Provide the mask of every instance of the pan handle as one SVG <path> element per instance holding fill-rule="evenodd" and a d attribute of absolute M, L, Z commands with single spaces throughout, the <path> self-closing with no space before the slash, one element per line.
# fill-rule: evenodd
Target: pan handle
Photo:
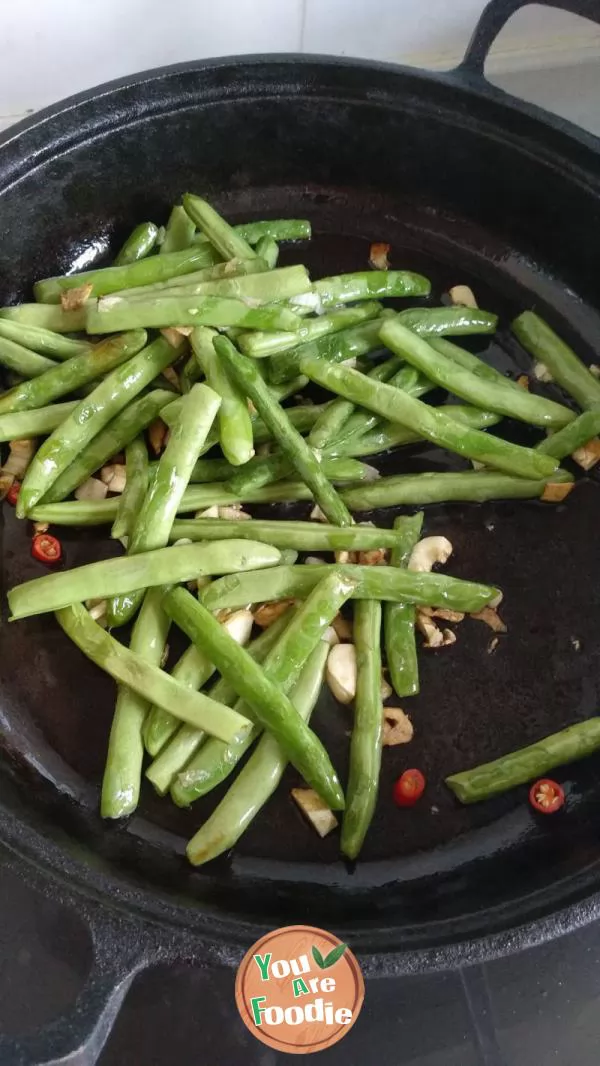
<path fill-rule="evenodd" d="M 462 61 L 456 71 L 462 74 L 483 78 L 486 59 L 496 38 L 513 14 L 532 3 L 541 6 L 557 8 L 589 19 L 600 24 L 600 5 L 598 0 L 490 0 L 482 13 L 474 31 Z"/>
<path fill-rule="evenodd" d="M 93 948 L 93 961 L 87 978 L 73 1005 L 62 1014 L 34 1032 L 23 1037 L 0 1036 L 0 1062 L 12 1066 L 93 1066 L 99 1057 L 112 1029 L 126 995 L 136 975 L 156 960 L 151 955 L 140 949 L 140 941 L 116 914 L 113 919 L 105 913 L 99 920 L 90 920 Z"/>

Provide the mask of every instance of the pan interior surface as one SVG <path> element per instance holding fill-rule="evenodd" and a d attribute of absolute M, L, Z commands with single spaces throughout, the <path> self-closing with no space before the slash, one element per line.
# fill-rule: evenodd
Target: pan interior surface
<path fill-rule="evenodd" d="M 582 897 L 596 888 L 599 842 L 594 817 L 600 795 L 600 755 L 555 773 L 568 793 L 568 814 L 536 820 L 527 807 L 525 787 L 471 808 L 460 807 L 443 784 L 444 776 L 514 749 L 597 712 L 600 675 L 600 558 L 595 548 L 600 520 L 598 481 L 592 475 L 560 507 L 522 501 L 426 507 L 425 532 L 447 535 L 455 547 L 448 572 L 502 587 L 508 633 L 492 646 L 493 632 L 475 619 L 460 624 L 454 647 L 420 653 L 421 695 L 403 703 L 416 728 L 412 744 L 384 750 L 379 804 L 359 863 L 341 863 L 336 833 L 322 841 L 301 819 L 288 794 L 299 778 L 292 770 L 231 855 L 195 872 L 183 857 L 185 843 L 227 788 L 182 812 L 145 785 L 139 812 L 125 826 L 104 825 L 96 812 L 114 699 L 114 684 L 83 659 L 48 615 L 1 627 L 0 702 L 5 770 L 19 781 L 31 822 L 47 817 L 79 843 L 82 862 L 101 862 L 116 878 L 168 896 L 173 902 L 272 926 L 298 921 L 367 931 L 393 926 L 397 943 L 443 941 L 461 928 L 487 932 Z M 187 188 L 207 195 L 233 222 L 264 217 L 309 217 L 315 234 L 312 243 L 283 247 L 281 263 L 305 262 L 313 277 L 366 267 L 371 241 L 390 242 L 392 266 L 420 271 L 431 277 L 435 303 L 453 283 L 471 284 L 481 307 L 501 314 L 498 340 L 467 343 L 502 370 L 527 372 L 531 363 L 507 332 L 511 316 L 528 307 L 540 309 L 588 361 L 600 340 L 599 313 L 588 300 L 589 273 L 600 253 L 582 244 L 578 260 L 572 256 L 573 229 L 599 216 L 596 194 L 524 155 L 513 169 L 500 171 L 511 141 L 481 137 L 476 163 L 469 164 L 476 131 L 402 93 L 395 112 L 352 99 L 311 100 L 307 97 L 215 101 L 88 130 L 88 137 L 52 154 L 11 184 L 0 169 L 0 211 L 7 224 L 0 256 L 2 303 L 27 298 L 32 279 L 102 261 L 134 224 L 146 218 L 164 222 L 170 205 Z M 28 530 L 4 507 L 1 520 L 2 591 L 43 571 L 30 556 Z M 351 711 L 336 704 L 325 689 L 312 722 L 345 780 Z M 464 468 L 464 464 L 433 449 L 413 447 L 370 460 L 384 473 Z M 116 552 L 105 531 L 59 531 L 69 567 Z M 408 811 L 395 809 L 391 795 L 394 779 L 410 765 L 420 767 L 429 782 L 423 802 Z M 519 443 L 532 443 L 538 434 L 507 420 L 500 431 Z M 307 519 L 309 506 L 291 505 L 251 512 Z M 397 509 L 360 515 L 390 526 Z M 267 137 L 269 168 L 256 148 Z M 535 220 L 529 211 L 536 194 L 541 202 Z M 182 646 L 171 639 L 172 662 Z M 553 217 L 554 240 L 545 228 Z"/>

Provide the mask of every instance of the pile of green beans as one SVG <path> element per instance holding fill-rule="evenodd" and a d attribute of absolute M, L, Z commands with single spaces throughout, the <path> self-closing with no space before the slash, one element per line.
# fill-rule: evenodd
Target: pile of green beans
<path fill-rule="evenodd" d="M 0 442 L 36 441 L 14 503 L 17 518 L 64 527 L 107 526 L 121 554 L 34 578 L 7 591 L 11 621 L 52 612 L 66 635 L 118 685 L 99 806 L 104 819 L 127 818 L 138 805 L 144 774 L 158 793 L 183 808 L 234 776 L 233 783 L 187 845 L 189 862 L 201 865 L 233 847 L 276 789 L 289 762 L 329 809 L 342 812 L 340 850 L 352 861 L 360 854 L 378 801 L 383 725 L 381 681 L 384 664 L 402 702 L 420 691 L 416 622 L 419 607 L 474 613 L 500 602 L 500 590 L 486 583 L 410 568 L 431 504 L 566 497 L 575 475 L 558 465 L 591 442 L 600 456 L 600 383 L 577 356 L 535 312 L 525 311 L 511 325 L 525 350 L 545 365 L 563 394 L 528 390 L 449 338 L 485 338 L 497 330 L 497 315 L 476 307 L 413 305 L 431 294 L 430 280 L 409 270 L 366 270 L 312 280 L 301 261 L 279 267 L 280 244 L 309 240 L 312 226 L 304 219 L 261 220 L 232 225 L 203 198 L 188 192 L 172 209 L 164 227 L 151 220 L 136 225 L 108 266 L 34 282 L 35 303 L 0 309 L 0 374 L 7 370 L 18 383 L 0 395 Z M 450 775 L 446 783 L 463 804 L 481 800 L 599 748 L 597 718 L 486 765 Z M 342 607 L 353 618 L 356 682 L 347 789 L 309 720 L 325 678 L 336 620 Z M 398 473 L 384 477 L 363 458 L 422 443 L 447 450 L 484 468 L 407 473 L 398 450 Z M 516 419 L 543 433 L 534 447 L 519 446 L 502 434 L 504 418 Z M 246 515 L 241 506 L 303 503 L 304 521 L 277 514 Z M 396 507 L 422 508 L 379 525 L 358 520 L 365 511 Z M 167 641 L 173 623 L 190 642 L 172 665 Z M 262 603 L 275 618 L 259 637 L 250 633 Z M 108 631 L 132 621 L 131 635 L 122 642 Z M 322 389 L 316 404 L 304 390 L 315 385 Z M 321 553 L 304 563 L 299 552 Z"/>

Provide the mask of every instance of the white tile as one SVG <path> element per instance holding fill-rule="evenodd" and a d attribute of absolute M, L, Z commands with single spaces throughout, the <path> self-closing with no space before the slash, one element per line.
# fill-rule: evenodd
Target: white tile
<path fill-rule="evenodd" d="M 460 60 L 486 0 L 429 0 L 306 0 L 307 4 L 302 48 L 308 52 L 336 54 L 402 62 L 428 67 L 453 66 Z M 600 55 L 600 28 L 591 22 L 560 11 L 532 5 L 512 18 L 495 46 L 491 66 L 513 65 L 525 67 L 535 64 L 535 53 L 562 53 L 561 63 L 570 51 L 595 47 Z"/>
<path fill-rule="evenodd" d="M 105 81 L 149 68 L 205 57 L 256 52 L 297 51 L 300 45 L 303 0 L 137 0 L 103 0 L 100 6 L 76 0 L 30 0 L 26 5 L 2 3 L 0 45 L 0 117 L 21 114 L 29 108 L 38 108 Z"/>

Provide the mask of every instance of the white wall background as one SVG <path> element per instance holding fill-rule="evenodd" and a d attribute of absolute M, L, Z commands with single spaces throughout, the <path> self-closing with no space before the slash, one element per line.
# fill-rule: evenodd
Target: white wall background
<path fill-rule="evenodd" d="M 235 0 L 102 0 L 101 6 L 76 0 L 29 0 L 26 6 L 2 0 L 0 48 L 0 125 L 6 125 L 30 111 L 101 82 L 148 68 L 202 57 L 251 52 L 301 51 L 360 56 L 446 69 L 458 63 L 485 0 Z M 543 103 L 600 130 L 600 26 L 562 12 L 533 5 L 516 15 L 498 40 L 489 67 L 494 80 L 518 94 Z"/>

